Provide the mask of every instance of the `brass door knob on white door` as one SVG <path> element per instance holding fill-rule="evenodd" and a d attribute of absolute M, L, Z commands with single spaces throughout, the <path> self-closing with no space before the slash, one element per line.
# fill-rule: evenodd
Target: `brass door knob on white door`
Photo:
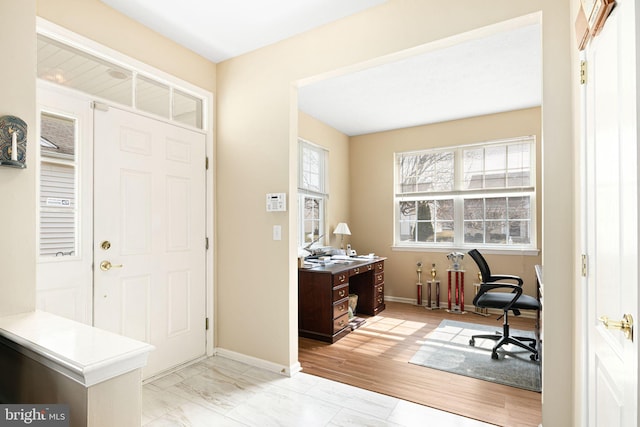
<path fill-rule="evenodd" d="M 633 317 L 629 314 L 624 314 L 622 321 L 614 321 L 609 319 L 608 316 L 601 316 L 599 319 L 603 324 L 605 328 L 610 329 L 615 329 L 620 330 L 624 333 L 626 338 L 633 341 Z"/>
<path fill-rule="evenodd" d="M 105 260 L 100 263 L 100 269 L 104 271 L 107 271 L 111 269 L 112 268 L 122 268 L 123 266 L 122 264 L 116 265 L 113 264 L 109 261 Z"/>

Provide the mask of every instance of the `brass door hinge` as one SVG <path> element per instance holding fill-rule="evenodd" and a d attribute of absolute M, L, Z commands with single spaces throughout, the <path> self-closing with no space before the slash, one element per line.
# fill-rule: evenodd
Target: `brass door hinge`
<path fill-rule="evenodd" d="M 587 61 L 583 59 L 580 63 L 580 84 L 583 85 L 587 83 Z"/>
<path fill-rule="evenodd" d="M 205 318 L 205 330 L 209 330 L 209 318 L 207 318 L 209 317 Z"/>
<path fill-rule="evenodd" d="M 209 238 L 207 237 L 205 237 L 205 249 L 208 250 L 209 248 Z"/>
<path fill-rule="evenodd" d="M 581 259 L 581 271 L 582 277 L 587 277 L 587 271 L 588 273 L 587 264 L 588 259 L 586 254 L 582 254 Z"/>
<path fill-rule="evenodd" d="M 205 170 L 208 170 L 209 168 L 209 158 L 207 157 L 205 157 Z"/>

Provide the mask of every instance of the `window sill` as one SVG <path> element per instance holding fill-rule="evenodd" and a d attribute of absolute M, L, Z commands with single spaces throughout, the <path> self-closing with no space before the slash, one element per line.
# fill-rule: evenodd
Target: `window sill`
<path fill-rule="evenodd" d="M 471 249 L 475 248 L 479 250 L 484 254 L 495 255 L 513 255 L 536 256 L 540 255 L 540 250 L 535 248 L 520 248 L 516 247 L 512 248 L 507 248 L 485 247 L 481 246 L 473 247 L 464 247 L 464 248 L 449 246 L 412 246 L 395 245 L 391 247 L 391 251 L 420 252 L 436 252 L 441 253 L 446 252 L 446 253 L 455 251 L 467 253 Z"/>

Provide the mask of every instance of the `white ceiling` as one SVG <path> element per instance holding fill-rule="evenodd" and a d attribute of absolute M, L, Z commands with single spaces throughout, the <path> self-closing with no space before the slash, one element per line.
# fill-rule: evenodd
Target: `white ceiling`
<path fill-rule="evenodd" d="M 350 136 L 471 117 L 532 107 L 541 105 L 541 29 L 538 23 L 501 31 L 388 63 L 317 82 L 299 89 L 299 107 L 303 111 Z"/>
<path fill-rule="evenodd" d="M 299 104 L 301 110 L 350 136 L 482 115 L 541 105 L 541 30 L 538 20 L 529 18 L 516 25 L 499 26 L 499 30 L 483 31 L 482 35 L 438 49 L 428 48 L 425 52 L 381 65 L 319 81 L 300 87 Z M 380 4 L 387 0 L 106 0 L 101 1 L 214 62 L 219 62 L 254 50 Z"/>
<path fill-rule="evenodd" d="M 386 2 L 388 0 L 100 0 L 108 5 L 159 33 L 171 39 L 216 63 L 271 44 Z"/>

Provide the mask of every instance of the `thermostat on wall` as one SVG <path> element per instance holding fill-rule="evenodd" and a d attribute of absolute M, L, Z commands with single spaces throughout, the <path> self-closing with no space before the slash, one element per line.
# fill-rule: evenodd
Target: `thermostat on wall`
<path fill-rule="evenodd" d="M 269 212 L 282 211 L 286 211 L 286 193 L 268 193 L 266 196 L 266 210 Z"/>

